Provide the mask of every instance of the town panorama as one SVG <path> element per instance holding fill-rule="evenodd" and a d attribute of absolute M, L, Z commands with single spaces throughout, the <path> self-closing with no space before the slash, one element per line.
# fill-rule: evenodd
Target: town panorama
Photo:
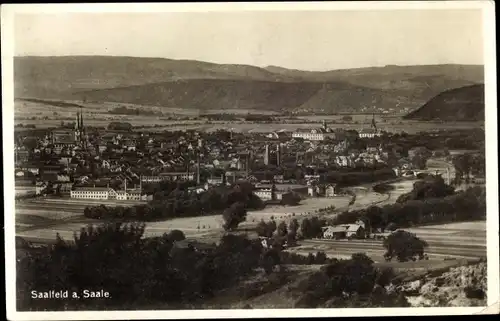
<path fill-rule="evenodd" d="M 145 58 L 122 55 L 19 55 L 14 58 L 14 167 L 15 191 L 16 307 L 20 311 L 344 308 L 377 307 L 466 307 L 487 305 L 486 264 L 485 82 L 484 64 L 395 64 L 310 71 L 268 65 L 264 67 L 248 64 L 224 64 L 188 59 Z M 26 18 L 27 27 L 36 22 Z"/>

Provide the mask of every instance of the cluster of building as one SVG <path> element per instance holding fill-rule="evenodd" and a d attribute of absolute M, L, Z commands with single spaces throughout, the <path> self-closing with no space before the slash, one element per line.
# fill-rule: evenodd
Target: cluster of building
<path fill-rule="evenodd" d="M 358 148 L 355 143 L 359 136 L 355 131 L 331 130 L 324 122 L 322 127 L 308 132 L 298 131 L 291 134 L 281 131 L 268 134 L 245 134 L 222 131 L 207 133 L 193 131 L 173 132 L 145 132 L 102 130 L 86 127 L 82 111 L 77 113 L 74 126 L 55 129 L 37 136 L 26 136 L 18 135 L 15 147 L 16 185 L 18 191 L 41 194 L 51 189 L 62 195 L 80 199 L 148 200 L 152 195 L 146 195 L 142 186 L 170 181 L 193 181 L 199 188 L 193 189 L 199 191 L 214 185 L 231 184 L 240 180 L 250 181 L 256 185 L 255 193 L 264 200 L 279 200 L 289 193 L 296 192 L 302 195 L 332 197 L 337 193 L 335 184 L 328 184 L 308 174 L 291 178 L 283 173 L 288 169 L 302 168 L 306 172 L 314 172 L 319 168 L 367 166 L 384 166 L 394 154 L 390 148 L 381 145 Z M 377 128 L 373 119 L 372 126 Z"/>

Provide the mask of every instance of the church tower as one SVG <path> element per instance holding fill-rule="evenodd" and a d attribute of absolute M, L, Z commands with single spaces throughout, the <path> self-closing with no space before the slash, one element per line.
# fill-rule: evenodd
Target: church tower
<path fill-rule="evenodd" d="M 80 114 L 81 113 L 77 112 L 75 125 L 74 132 L 74 139 L 77 143 L 80 139 L 81 134 L 80 123 Z"/>

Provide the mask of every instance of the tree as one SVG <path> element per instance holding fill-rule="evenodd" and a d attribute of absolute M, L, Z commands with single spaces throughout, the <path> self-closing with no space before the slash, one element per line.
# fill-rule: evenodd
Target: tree
<path fill-rule="evenodd" d="M 312 234 L 312 228 L 310 220 L 307 218 L 302 221 L 300 228 L 302 236 L 302 237 L 306 238 L 310 238 Z"/>
<path fill-rule="evenodd" d="M 424 259 L 424 250 L 428 245 L 426 241 L 419 239 L 415 234 L 401 230 L 400 230 L 395 232 L 390 235 L 384 240 L 383 245 L 386 250 L 384 257 L 389 261 L 396 257 L 399 262 L 405 262 L 411 260 L 415 261 L 418 256 L 418 259 Z"/>
<path fill-rule="evenodd" d="M 226 231 L 230 231 L 235 229 L 240 223 L 245 221 L 246 219 L 247 212 L 245 208 L 243 203 L 239 202 L 234 203 L 228 208 L 223 212 L 223 218 L 225 222 L 223 227 Z"/>
<path fill-rule="evenodd" d="M 290 222 L 289 227 L 289 232 L 292 232 L 296 234 L 299 228 L 299 224 L 297 219 L 294 219 Z"/>
<path fill-rule="evenodd" d="M 261 258 L 261 265 L 266 273 L 266 274 L 270 274 L 274 271 L 274 266 L 280 264 L 280 259 L 279 252 L 275 249 L 273 248 L 268 250 L 264 252 Z"/>
<path fill-rule="evenodd" d="M 273 233 L 277 230 L 277 225 L 274 219 L 273 219 L 267 224 L 268 232 L 267 236 L 269 237 L 272 237 Z"/>
<path fill-rule="evenodd" d="M 294 206 L 299 204 L 301 200 L 301 198 L 297 193 L 293 192 L 289 193 L 285 193 L 282 197 L 281 204 L 283 205 Z"/>
<path fill-rule="evenodd" d="M 268 224 L 262 220 L 257 224 L 256 229 L 256 231 L 258 235 L 258 236 L 263 237 L 268 237 Z"/>
<path fill-rule="evenodd" d="M 286 223 L 283 221 L 278 225 L 277 230 L 277 235 L 280 237 L 285 237 L 287 235 L 288 231 Z"/>
<path fill-rule="evenodd" d="M 422 170 L 426 168 L 427 159 L 425 158 L 421 155 L 416 155 L 411 158 L 411 162 L 413 166 L 417 169 L 418 169 Z"/>
<path fill-rule="evenodd" d="M 174 241 L 181 241 L 186 239 L 185 235 L 182 231 L 178 230 L 172 230 L 171 232 L 166 235 L 169 240 Z"/>
<path fill-rule="evenodd" d="M 297 232 L 299 228 L 299 224 L 297 220 L 298 219 L 293 219 L 290 223 L 289 225 L 287 237 L 287 242 L 288 246 L 295 246 L 296 244 L 297 236 Z"/>
<path fill-rule="evenodd" d="M 290 231 L 289 231 L 286 237 L 288 247 L 294 246 L 298 243 L 296 243 L 297 237 L 296 232 Z"/>
<path fill-rule="evenodd" d="M 315 258 L 316 262 L 314 263 L 319 264 L 325 264 L 327 260 L 327 257 L 325 253 L 321 251 L 320 251 L 316 253 L 316 257 Z"/>

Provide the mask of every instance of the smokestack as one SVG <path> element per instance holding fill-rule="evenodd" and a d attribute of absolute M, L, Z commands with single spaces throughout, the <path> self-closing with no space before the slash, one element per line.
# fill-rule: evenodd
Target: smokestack
<path fill-rule="evenodd" d="M 276 158 L 277 166 L 279 167 L 281 163 L 281 145 L 279 142 L 276 147 L 276 156 L 277 160 Z"/>
<path fill-rule="evenodd" d="M 269 164 L 269 146 L 267 143 L 265 146 L 264 164 L 267 165 Z"/>
<path fill-rule="evenodd" d="M 200 161 L 199 152 L 197 155 L 197 183 L 199 186 L 200 182 Z"/>
<path fill-rule="evenodd" d="M 124 183 L 124 189 L 126 193 L 127 190 L 127 181 L 125 178 Z"/>

